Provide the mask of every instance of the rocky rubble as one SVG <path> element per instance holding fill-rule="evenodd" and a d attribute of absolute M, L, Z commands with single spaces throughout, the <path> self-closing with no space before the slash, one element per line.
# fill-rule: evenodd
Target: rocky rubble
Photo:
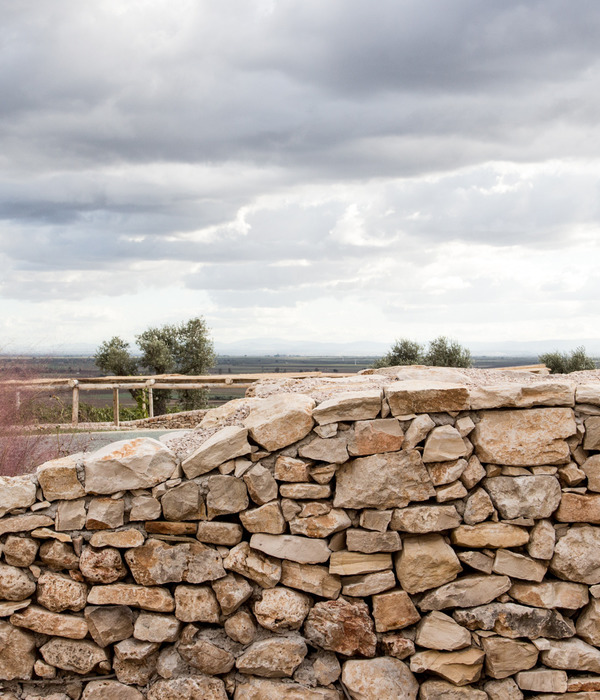
<path fill-rule="evenodd" d="M 508 699 L 566 697 L 590 700 L 600 697 L 600 381 L 596 372 L 576 377 L 576 382 L 485 375 L 485 382 L 463 371 L 408 369 L 329 381 L 320 387 L 283 382 L 279 394 L 272 383 L 241 404 L 207 412 L 194 438 L 168 445 L 149 439 L 123 440 L 89 455 L 75 455 L 41 465 L 36 474 L 0 480 L 0 698 L 72 700 L 280 700 Z"/>

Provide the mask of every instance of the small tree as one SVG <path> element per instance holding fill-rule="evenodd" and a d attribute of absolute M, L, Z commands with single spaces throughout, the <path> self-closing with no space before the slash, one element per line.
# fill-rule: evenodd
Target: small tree
<path fill-rule="evenodd" d="M 98 349 L 94 357 L 96 365 L 104 372 L 118 376 L 131 376 L 137 374 L 137 361 L 131 354 L 129 350 L 130 344 L 115 335 L 110 341 L 104 341 Z"/>
<path fill-rule="evenodd" d="M 374 363 L 374 367 L 378 368 L 391 366 L 404 365 L 409 365 L 422 364 L 423 360 L 423 347 L 420 343 L 404 338 L 397 340 L 387 354 Z"/>
<path fill-rule="evenodd" d="M 444 336 L 440 336 L 430 342 L 427 353 L 424 358 L 424 364 L 432 366 L 457 367 L 467 368 L 472 366 L 472 358 L 469 350 L 461 345 L 457 342 Z"/>
<path fill-rule="evenodd" d="M 592 370 L 596 368 L 594 360 L 587 355 L 584 346 L 580 346 L 569 353 L 561 353 L 558 351 L 547 353 L 539 356 L 538 361 L 546 365 L 552 374 L 566 374 L 577 371 Z"/>

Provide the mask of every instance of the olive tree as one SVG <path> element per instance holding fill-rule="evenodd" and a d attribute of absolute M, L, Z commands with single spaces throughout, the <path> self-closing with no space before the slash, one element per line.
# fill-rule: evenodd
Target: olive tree
<path fill-rule="evenodd" d="M 374 367 L 384 367 L 400 365 L 412 365 L 419 364 L 431 366 L 460 367 L 471 367 L 472 361 L 470 351 L 455 341 L 444 336 L 440 336 L 429 342 L 427 350 L 419 343 L 405 338 L 397 340 L 388 353 L 375 363 Z"/>
<path fill-rule="evenodd" d="M 592 370 L 596 368 L 594 360 L 586 354 L 586 350 L 584 346 L 580 346 L 569 353 L 561 353 L 557 351 L 544 354 L 538 357 L 539 362 L 545 364 L 552 374 L 566 374 L 577 371 Z"/>

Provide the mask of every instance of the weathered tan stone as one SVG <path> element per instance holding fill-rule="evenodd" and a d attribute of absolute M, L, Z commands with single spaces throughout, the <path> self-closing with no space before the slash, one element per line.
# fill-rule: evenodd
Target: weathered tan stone
<path fill-rule="evenodd" d="M 467 491 L 464 486 L 459 480 L 454 483 L 438 487 L 436 490 L 436 501 L 439 503 L 443 503 L 459 499 L 462 499 L 467 496 Z"/>
<path fill-rule="evenodd" d="M 281 485 L 279 490 L 282 498 L 287 499 L 303 500 L 314 499 L 323 499 L 331 497 L 331 488 L 329 484 L 307 483 L 287 483 Z"/>
<path fill-rule="evenodd" d="M 94 583 L 113 583 L 127 576 L 128 572 L 125 566 L 118 550 L 114 548 L 109 548 L 97 549 L 93 547 L 84 547 L 80 560 L 80 568 L 81 572 L 87 581 Z"/>
<path fill-rule="evenodd" d="M 133 639 L 129 639 L 118 643 L 114 647 L 114 654 L 112 666 L 118 680 L 127 685 L 146 685 L 155 672 L 158 656 L 158 645 Z"/>
<path fill-rule="evenodd" d="M 89 640 L 76 640 L 53 638 L 39 649 L 46 663 L 63 670 L 85 675 L 90 673 L 100 665 L 108 666 L 108 656 L 105 650 Z"/>
<path fill-rule="evenodd" d="M 129 516 L 129 521 L 140 521 L 154 519 L 160 519 L 162 510 L 160 501 L 149 494 L 143 494 L 133 498 L 131 504 L 131 508 Z"/>
<path fill-rule="evenodd" d="M 335 654 L 331 652 L 320 652 L 313 658 L 313 668 L 316 680 L 321 685 L 329 685 L 336 682 L 341 674 L 341 666 Z"/>
<path fill-rule="evenodd" d="M 483 605 L 488 603 L 509 590 L 511 586 L 511 580 L 506 576 L 469 575 L 444 585 L 437 589 L 426 594 L 419 603 L 420 609 L 424 611 L 431 610 L 440 610 L 451 607 L 467 607 Z"/>
<path fill-rule="evenodd" d="M 560 581 L 549 580 L 538 584 L 515 582 L 508 593 L 512 598 L 521 603 L 542 608 L 552 609 L 557 608 L 569 610 L 576 610 L 586 605 L 589 601 L 588 588 L 582 584 Z"/>
<path fill-rule="evenodd" d="M 583 494 L 563 492 L 559 507 L 555 514 L 556 520 L 560 522 L 581 522 L 593 524 L 600 524 L 600 494 Z"/>
<path fill-rule="evenodd" d="M 519 687 L 523 690 L 546 693 L 567 693 L 567 675 L 564 671 L 543 669 L 536 669 L 531 671 L 523 671 L 516 674 L 516 680 Z"/>
<path fill-rule="evenodd" d="M 573 410 L 567 408 L 539 408 L 537 409 L 493 411 L 482 412 L 480 420 L 471 436 L 478 457 L 481 461 L 494 464 L 521 466 L 556 464 L 565 464 L 569 462 L 569 448 L 565 440 L 576 432 Z"/>
<path fill-rule="evenodd" d="M 366 554 L 344 550 L 339 550 L 331 554 L 329 569 L 329 573 L 346 576 L 350 576 L 380 571 L 392 568 L 392 559 L 389 553 Z"/>
<path fill-rule="evenodd" d="M 523 700 L 523 694 L 517 685 L 513 678 L 509 677 L 501 680 L 492 680 L 485 683 L 484 688 L 490 700 Z"/>
<path fill-rule="evenodd" d="M 349 433 L 348 451 L 351 456 L 363 456 L 381 453 L 397 451 L 401 449 L 404 441 L 404 435 L 401 426 L 396 418 L 388 419 L 368 420 L 355 422 L 354 430 Z"/>
<path fill-rule="evenodd" d="M 251 453 L 251 447 L 247 440 L 248 434 L 248 429 L 236 426 L 226 426 L 210 437 L 204 442 L 192 453 L 185 458 L 181 466 L 187 478 L 191 479 L 214 470 L 221 464 L 227 461 Z"/>
<path fill-rule="evenodd" d="M 344 663 L 342 673 L 342 680 L 354 700 L 412 700 L 416 700 L 419 689 L 419 685 L 407 665 L 398 659 L 386 657 L 380 657 L 375 659 L 359 660 L 349 660 Z"/>
<path fill-rule="evenodd" d="M 526 556 L 507 550 L 501 549 L 497 551 L 493 567 L 493 573 L 507 575 L 517 579 L 539 582 L 543 580 L 547 570 L 547 566 Z"/>
<path fill-rule="evenodd" d="M 276 480 L 288 482 L 308 482 L 310 477 L 309 468 L 310 464 L 302 460 L 282 455 L 279 455 L 275 462 L 274 475 Z"/>
<path fill-rule="evenodd" d="M 307 640 L 312 644 L 320 648 L 349 656 L 359 655 L 369 657 L 374 657 L 377 639 L 373 629 L 373 621 L 370 616 L 367 605 L 362 601 L 350 602 L 343 600 L 317 602 L 307 616 L 304 627 L 304 633 Z"/>
<path fill-rule="evenodd" d="M 569 677 L 567 681 L 567 688 L 569 693 L 573 693 L 581 691 L 585 692 L 588 691 L 600 691 L 600 676 L 588 676 Z"/>
<path fill-rule="evenodd" d="M 224 616 L 232 613 L 252 595 L 253 589 L 246 579 L 241 576 L 234 574 L 230 574 L 216 581 L 211 584 Z"/>
<path fill-rule="evenodd" d="M 36 656 L 35 651 L 36 647 L 35 638 L 32 634 L 17 628 L 5 621 L 0 621 L 0 680 L 22 680 L 31 679 Z"/>
<path fill-rule="evenodd" d="M 243 480 L 232 476 L 222 475 L 216 475 L 208 477 L 208 494 L 206 498 L 207 516 L 210 521 L 218 516 L 237 513 L 248 508 L 249 500 L 246 486 Z"/>
<path fill-rule="evenodd" d="M 493 558 L 479 551 L 459 551 L 457 555 L 460 561 L 465 564 L 478 571 L 488 574 L 492 574 L 493 562 Z"/>
<path fill-rule="evenodd" d="M 487 492 L 482 488 L 477 488 L 467 500 L 465 510 L 463 515 L 464 521 L 467 525 L 472 525 L 484 521 L 492 516 L 495 512 L 494 506 Z"/>
<path fill-rule="evenodd" d="M 589 671 L 595 673 L 600 673 L 600 650 L 575 637 L 563 640 L 551 640 L 547 643 L 549 648 L 541 651 L 541 660 L 544 665 L 551 668 L 566 670 L 581 671 Z"/>
<path fill-rule="evenodd" d="M 30 605 L 28 608 L 11 616 L 10 621 L 14 626 L 26 628 L 37 633 L 70 638 L 75 639 L 82 639 L 88 634 L 88 626 L 86 621 L 83 617 L 54 613 L 36 605 Z"/>
<path fill-rule="evenodd" d="M 440 462 L 431 462 L 426 465 L 434 486 L 439 486 L 451 483 L 459 479 L 468 464 L 466 460 L 461 458 L 456 460 Z"/>
<path fill-rule="evenodd" d="M 147 696 L 148 700 L 196 700 L 200 698 L 203 700 L 226 700 L 228 698 L 223 681 L 219 678 L 212 677 L 197 673 L 193 677 L 189 677 L 170 679 L 163 679 L 155 681 L 150 688 Z"/>
<path fill-rule="evenodd" d="M 485 657 L 486 674 L 495 679 L 504 679 L 520 671 L 535 667 L 538 657 L 538 651 L 533 644 L 526 642 L 494 636 L 481 639 Z"/>
<path fill-rule="evenodd" d="M 487 692 L 467 686 L 458 687 L 448 682 L 440 680 L 428 680 L 420 685 L 419 696 L 420 700 L 488 700 Z"/>
<path fill-rule="evenodd" d="M 470 647 L 462 650 L 451 652 L 441 652 L 433 650 L 429 650 L 415 653 L 410 660 L 410 670 L 418 673 L 431 672 L 459 686 L 467 685 L 478 680 L 481 674 L 485 653 L 476 647 Z"/>
<path fill-rule="evenodd" d="M 284 587 L 276 587 L 262 591 L 262 598 L 254 603 L 253 610 L 256 618 L 261 626 L 271 631 L 278 632 L 300 629 L 310 609 L 312 602 L 309 596 Z"/>
<path fill-rule="evenodd" d="M 593 584 L 600 583 L 600 528 L 589 526 L 581 526 L 570 530 L 556 543 L 554 555 L 550 564 L 550 570 L 560 578 L 580 583 Z"/>
<path fill-rule="evenodd" d="M 585 427 L 585 434 L 583 444 L 583 448 L 586 450 L 600 450 L 600 416 L 591 416 L 584 421 Z"/>
<path fill-rule="evenodd" d="M 385 532 L 390 524 L 392 517 L 393 510 L 374 510 L 369 509 L 361 511 L 360 516 L 359 523 L 361 527 L 370 530 L 380 532 Z"/>
<path fill-rule="evenodd" d="M 523 546 L 529 542 L 529 533 L 525 528 L 505 523 L 484 522 L 472 526 L 462 525 L 452 531 L 451 538 L 453 544 L 464 547 L 483 548 L 506 548 Z"/>
<path fill-rule="evenodd" d="M 338 422 L 349 421 L 361 421 L 376 418 L 381 409 L 382 392 L 378 389 L 339 393 L 332 398 L 324 400 L 313 409 L 313 417 L 320 426 Z"/>
<path fill-rule="evenodd" d="M 474 387 L 470 390 L 471 406 L 472 410 L 499 408 L 530 408 L 534 406 L 574 406 L 574 385 L 569 383 L 546 380 L 530 384 L 523 384 L 509 383 Z"/>
<path fill-rule="evenodd" d="M 409 414 L 432 413 L 467 410 L 469 409 L 469 390 L 464 386 L 455 384 L 432 381 L 406 380 L 388 385 L 385 389 L 385 395 L 388 401 L 393 416 L 400 416 Z"/>
<path fill-rule="evenodd" d="M 22 508 L 27 508 L 36 502 L 36 485 L 33 480 L 31 474 L 18 476 L 0 476 L 0 517 L 15 510 Z"/>
<path fill-rule="evenodd" d="M 338 509 L 332 509 L 327 514 L 310 517 L 299 517 L 295 518 L 290 521 L 290 530 L 292 534 L 299 535 L 304 535 L 311 538 L 322 538 L 327 537 L 334 533 L 347 529 L 351 526 L 351 520 L 344 510 Z"/>
<path fill-rule="evenodd" d="M 219 623 L 220 608 L 213 590 L 208 586 L 194 585 L 196 586 L 183 585 L 175 587 L 175 615 L 177 619 L 186 622 L 196 622 Z"/>
<path fill-rule="evenodd" d="M 346 542 L 348 550 L 365 553 L 367 554 L 381 552 L 394 552 L 399 551 L 402 547 L 402 543 L 398 532 L 376 532 L 365 530 L 350 528 L 346 532 Z"/>
<path fill-rule="evenodd" d="M 250 548 L 261 551 L 270 556 L 306 564 L 316 564 L 328 561 L 331 553 L 326 540 L 292 535 L 273 535 L 260 533 L 251 535 Z"/>
<path fill-rule="evenodd" d="M 179 521 L 204 519 L 206 512 L 199 485 L 192 481 L 183 483 L 168 490 L 162 497 L 160 501 L 163 515 L 166 520 Z"/>
<path fill-rule="evenodd" d="M 259 405 L 253 408 L 244 423 L 251 436 L 256 442 L 267 450 L 272 451 L 280 449 L 300 440 L 310 432 L 314 423 L 312 416 L 312 410 L 316 402 L 310 397 L 300 394 L 277 394 L 262 400 Z"/>
<path fill-rule="evenodd" d="M 492 604 L 470 608 L 466 610 L 457 610 L 454 615 L 456 621 L 469 629 L 492 630 L 498 634 L 508 638 L 526 637 L 530 639 L 536 639 L 543 637 L 553 639 L 570 638 L 575 632 L 574 624 L 556 611 L 529 607 L 512 603 L 490 603 Z"/>
<path fill-rule="evenodd" d="M 137 689 L 114 680 L 97 680 L 87 683 L 80 700 L 106 700 L 110 697 L 110 700 L 144 700 L 142 693 Z"/>
<path fill-rule="evenodd" d="M 416 534 L 436 533 L 458 527 L 462 521 L 454 505 L 424 505 L 422 506 L 413 506 L 394 510 L 390 524 L 391 530 L 398 530 Z"/>
<path fill-rule="evenodd" d="M 106 531 L 97 532 L 93 534 L 89 544 L 93 547 L 111 547 L 125 549 L 133 548 L 141 546 L 145 542 L 145 537 L 138 529 L 131 528 L 121 530 L 112 532 Z"/>
<path fill-rule="evenodd" d="M 461 481 L 467 489 L 470 489 L 482 480 L 486 475 L 486 470 L 484 469 L 476 455 L 473 455 L 468 458 L 467 466 L 460 476 Z"/>
<path fill-rule="evenodd" d="M 136 639 L 153 643 L 172 642 L 176 642 L 181 628 L 181 623 L 176 617 L 169 615 L 146 612 L 141 612 L 135 623 L 133 635 Z"/>
<path fill-rule="evenodd" d="M 169 478 L 177 465 L 176 457 L 164 444 L 151 438 L 137 438 L 130 440 L 125 440 L 110 444 L 85 457 L 84 461 L 85 471 L 85 493 L 100 494 L 111 494 L 121 491 L 142 488 L 150 488 Z"/>
<path fill-rule="evenodd" d="M 49 501 L 78 499 L 85 496 L 85 490 L 78 478 L 78 467 L 83 467 L 83 453 L 79 453 L 46 462 L 37 468 L 37 477 L 45 499 Z"/>
<path fill-rule="evenodd" d="M 396 556 L 396 573 L 403 589 L 412 594 L 417 593 L 440 586 L 455 579 L 462 568 L 454 551 L 445 541 L 441 535 L 430 534 L 419 536 L 409 537 L 404 540 L 402 551 Z"/>
<path fill-rule="evenodd" d="M 56 514 L 56 524 L 55 526 L 57 531 L 66 531 L 82 529 L 84 528 L 87 515 L 85 500 L 83 498 L 70 501 L 59 501 Z"/>
<path fill-rule="evenodd" d="M 590 644 L 594 646 L 600 646 L 600 600 L 594 598 L 578 617 L 576 625 L 577 635 Z"/>
<path fill-rule="evenodd" d="M 116 642 L 129 638 L 133 633 L 134 628 L 133 621 L 133 614 L 130 608 L 124 605 L 110 605 L 108 606 L 87 606 L 84 611 L 84 615 L 87 622 L 90 634 L 93 640 L 101 647 L 105 647 Z"/>
<path fill-rule="evenodd" d="M 281 564 L 281 584 L 288 587 L 297 589 L 326 598 L 337 598 L 340 592 L 341 586 L 341 582 L 339 576 L 330 574 L 328 568 L 324 566 L 302 564 L 284 560 Z"/>
<path fill-rule="evenodd" d="M 388 570 L 375 573 L 344 577 L 342 593 L 346 596 L 350 596 L 362 598 L 388 590 L 396 586 L 396 578 L 392 571 Z"/>
<path fill-rule="evenodd" d="M 86 522 L 86 529 L 114 529 L 122 526 L 124 521 L 124 502 L 121 500 L 114 500 L 110 498 L 94 498 L 89 503 Z"/>
<path fill-rule="evenodd" d="M 456 460 L 462 457 L 468 452 L 463 439 L 455 428 L 449 425 L 443 425 L 435 428 L 430 432 L 425 443 L 423 454 L 423 462 L 439 462 Z"/>
<path fill-rule="evenodd" d="M 530 556 L 536 559 L 550 560 L 553 556 L 556 538 L 556 532 L 550 520 L 538 520 L 531 531 L 529 542 L 527 546 L 527 550 Z"/>
<path fill-rule="evenodd" d="M 11 601 L 19 601 L 27 598 L 34 593 L 36 589 L 36 585 L 31 576 L 21 569 L 16 567 L 4 564 L 0 564 L 0 599 Z"/>
<path fill-rule="evenodd" d="M 278 494 L 278 486 L 270 471 L 258 463 L 250 469 L 242 476 L 245 483 L 252 501 L 258 505 L 263 505 L 277 498 Z"/>
<path fill-rule="evenodd" d="M 9 533 L 22 533 L 31 531 L 41 527 L 52 526 L 55 521 L 50 517 L 45 515 L 25 514 L 0 519 L 0 536 Z"/>
<path fill-rule="evenodd" d="M 253 533 L 282 534 L 286 529 L 286 523 L 279 502 L 274 501 L 256 508 L 247 510 L 240 513 L 240 519 L 244 527 L 248 532 Z"/>
<path fill-rule="evenodd" d="M 561 501 L 561 491 L 559 482 L 555 477 L 548 475 L 540 475 L 536 476 L 519 476 L 515 477 L 505 476 L 492 477 L 485 480 L 484 486 L 502 517 L 506 519 L 512 519 L 522 517 L 528 517 L 536 519 L 547 518 L 555 511 Z"/>
<path fill-rule="evenodd" d="M 61 574 L 50 572 L 45 572 L 38 578 L 37 589 L 37 602 L 53 612 L 62 612 L 66 610 L 79 611 L 85 607 L 88 588 L 84 583 L 77 582 L 68 577 Z"/>
<path fill-rule="evenodd" d="M 402 629 L 419 621 L 421 617 L 407 593 L 401 590 L 393 590 L 380 594 L 374 595 L 372 599 L 373 605 L 373 616 L 375 623 L 376 632 L 387 632 L 393 630 Z"/>
<path fill-rule="evenodd" d="M 301 636 L 291 636 L 273 637 L 253 643 L 236 661 L 236 666 L 239 672 L 264 677 L 273 678 L 290 677 L 307 654 L 307 647 Z"/>
<path fill-rule="evenodd" d="M 39 552 L 39 559 L 45 564 L 51 568 L 59 570 L 64 569 L 73 570 L 79 568 L 79 558 L 75 553 L 73 546 L 67 543 L 54 540 L 46 540 L 41 546 Z"/>
<path fill-rule="evenodd" d="M 343 700 L 340 692 L 334 689 L 322 688 L 311 688 L 294 683 L 274 681 L 250 676 L 244 676 L 242 681 L 236 685 L 234 700 L 279 700 L 283 698 L 287 700 Z"/>
<path fill-rule="evenodd" d="M 423 501 L 435 495 L 433 485 L 417 451 L 407 453 L 403 451 L 353 459 L 339 468 L 336 475 L 336 491 L 334 499 L 334 506 L 344 508 L 404 508 L 410 501 Z"/>
<path fill-rule="evenodd" d="M 316 437 L 309 443 L 300 447 L 298 451 L 300 456 L 311 460 L 339 464 L 347 461 L 349 457 L 347 447 L 347 438 L 343 436 L 331 438 L 324 438 Z"/>
<path fill-rule="evenodd" d="M 233 667 L 235 659 L 232 653 L 202 635 L 198 627 L 193 625 L 187 625 L 183 631 L 178 646 L 178 651 L 182 658 L 190 665 L 204 673 L 211 675 L 228 673 Z"/>
<path fill-rule="evenodd" d="M 122 583 L 91 587 L 88 597 L 88 605 L 126 605 L 156 612 L 172 612 L 175 606 L 175 602 L 168 589 L 156 587 L 149 588 L 139 585 Z"/>
<path fill-rule="evenodd" d="M 275 559 L 265 556 L 250 548 L 248 542 L 242 542 L 232 548 L 229 554 L 223 561 L 224 568 L 233 571 L 256 582 L 264 588 L 270 588 L 276 585 L 281 577 L 281 563 Z"/>
<path fill-rule="evenodd" d="M 250 644 L 255 638 L 257 630 L 253 616 L 244 610 L 240 610 L 235 614 L 224 621 L 224 629 L 227 635 L 234 641 L 244 645 Z"/>
<path fill-rule="evenodd" d="M 206 521 L 198 523 L 196 536 L 199 541 L 205 543 L 228 546 L 234 546 L 241 541 L 243 532 L 242 527 L 236 523 L 213 521 L 211 522 Z"/>
<path fill-rule="evenodd" d="M 456 623 L 452 618 L 445 614 L 434 610 L 421 620 L 417 628 L 415 641 L 419 646 L 442 651 L 453 651 L 467 647 L 471 645 L 471 635 L 468 630 Z"/>

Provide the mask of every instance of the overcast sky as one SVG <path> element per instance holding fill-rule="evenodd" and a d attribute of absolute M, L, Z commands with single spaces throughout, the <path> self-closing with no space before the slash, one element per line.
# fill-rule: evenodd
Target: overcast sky
<path fill-rule="evenodd" d="M 66 349 L 76 342 L 95 344 L 117 334 L 129 340 L 148 327 L 204 315 L 218 343 L 265 337 L 341 342 L 409 337 L 423 341 L 444 333 L 463 342 L 600 338 L 600 3 L 590 0 L 501 0 L 220 0 L 0 0 L 0 349 Z"/>

